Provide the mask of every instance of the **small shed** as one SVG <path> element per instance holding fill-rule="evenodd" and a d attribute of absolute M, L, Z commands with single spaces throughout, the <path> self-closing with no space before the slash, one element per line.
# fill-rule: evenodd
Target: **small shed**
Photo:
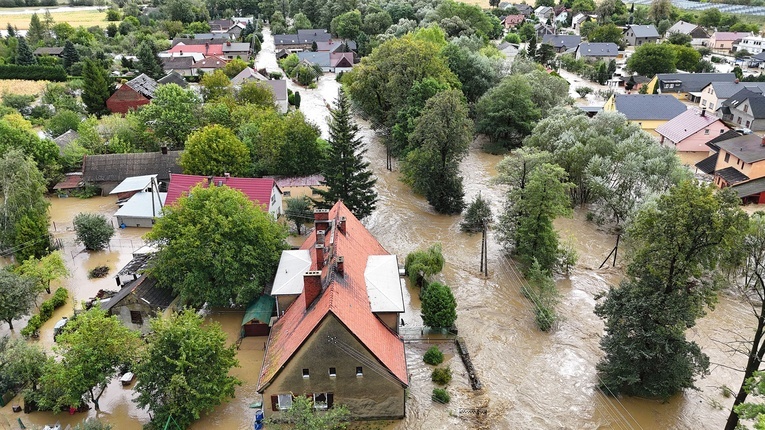
<path fill-rule="evenodd" d="M 167 193 L 151 192 L 140 192 L 131 197 L 115 214 L 120 227 L 139 227 L 150 228 L 153 226 L 155 218 L 161 216 L 161 211 L 167 198 Z"/>
<path fill-rule="evenodd" d="M 72 173 L 67 173 L 64 180 L 56 184 L 53 188 L 57 193 L 58 197 L 68 197 L 70 192 L 74 190 L 82 188 L 83 184 L 82 173 L 80 172 L 76 172 Z"/>
<path fill-rule="evenodd" d="M 253 336 L 268 336 L 270 331 L 270 325 L 271 317 L 274 316 L 275 300 L 272 296 L 262 295 L 248 306 L 242 321 L 242 337 Z"/>

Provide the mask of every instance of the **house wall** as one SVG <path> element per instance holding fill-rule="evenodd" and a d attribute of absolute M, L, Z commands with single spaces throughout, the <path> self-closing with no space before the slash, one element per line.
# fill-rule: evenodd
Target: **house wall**
<path fill-rule="evenodd" d="M 647 88 L 647 94 L 654 94 L 656 91 L 658 83 L 658 76 L 654 76 L 652 80 L 645 85 L 649 86 Z"/>
<path fill-rule="evenodd" d="M 765 119 L 755 119 L 752 114 L 748 99 L 746 101 L 731 109 L 732 116 L 731 121 L 738 127 L 748 128 L 754 131 L 761 131 L 765 130 Z"/>
<path fill-rule="evenodd" d="M 711 49 L 716 50 L 727 51 L 731 51 L 733 47 L 733 41 L 726 40 L 722 41 L 718 41 L 714 39 L 710 39 L 710 43 Z"/>
<path fill-rule="evenodd" d="M 121 323 L 130 329 L 140 331 L 144 334 L 147 334 L 150 330 L 149 319 L 156 315 L 145 303 L 136 298 L 134 294 L 129 294 L 116 306 L 111 309 L 110 313 L 118 318 Z M 131 316 L 131 311 L 135 311 L 140 312 L 142 319 L 142 324 L 133 324 Z"/>
<path fill-rule="evenodd" d="M 667 120 L 628 120 L 632 123 L 639 125 L 641 129 L 647 132 L 656 138 L 660 138 L 660 135 L 656 132 L 656 128 L 668 122 Z"/>
<path fill-rule="evenodd" d="M 116 216 L 117 220 L 118 226 L 125 225 L 126 227 L 153 228 L 153 218 L 130 217 Z"/>
<path fill-rule="evenodd" d="M 715 167 L 715 171 L 723 169 L 728 167 L 732 167 L 740 171 L 751 179 L 756 179 L 765 176 L 765 160 L 754 163 L 744 163 L 742 168 L 742 161 L 732 153 L 726 163 L 725 158 L 729 153 L 721 148 L 719 152 Z"/>
<path fill-rule="evenodd" d="M 276 100 L 275 103 L 280 113 L 285 113 L 288 111 L 289 107 L 288 100 Z"/>
<path fill-rule="evenodd" d="M 131 109 L 135 110 L 139 107 L 150 103 L 150 100 L 134 90 L 127 85 L 122 85 L 106 102 L 107 108 L 113 113 L 120 113 L 125 114 Z"/>
<path fill-rule="evenodd" d="M 678 157 L 680 160 L 681 164 L 693 167 L 697 163 L 701 161 L 709 156 L 707 151 L 703 151 L 693 152 L 685 151 L 687 152 L 677 152 Z"/>
<path fill-rule="evenodd" d="M 719 99 L 713 89 L 711 85 L 709 85 L 702 91 L 699 106 L 703 108 L 707 108 L 708 110 L 713 112 L 720 107 L 720 103 L 721 103 L 727 99 Z"/>
<path fill-rule="evenodd" d="M 269 213 L 273 215 L 277 219 L 283 212 L 283 198 L 282 193 L 275 184 L 272 189 L 271 200 L 269 208 Z"/>
<path fill-rule="evenodd" d="M 392 330 L 397 333 L 399 332 L 399 326 L 400 314 L 391 312 L 389 313 L 375 313 L 376 316 L 387 326 Z"/>
<path fill-rule="evenodd" d="M 282 190 L 284 194 L 283 197 L 283 206 L 282 204 L 283 211 L 286 211 L 286 198 L 295 198 L 306 197 L 310 198 L 321 199 L 320 194 L 315 194 L 310 186 L 291 186 L 289 187 L 284 187 Z M 327 191 L 329 187 L 325 186 L 316 186 L 315 188 L 319 190 Z"/>
<path fill-rule="evenodd" d="M 334 405 L 346 405 L 354 419 L 402 419 L 405 415 L 405 387 L 391 375 L 379 362 L 339 321 L 334 315 L 328 314 L 302 346 L 285 365 L 269 386 L 263 391 L 264 411 L 267 417 L 278 418 L 282 412 L 273 409 L 272 396 L 291 393 L 297 396 L 313 393 L 334 393 Z M 336 338 L 338 342 L 348 346 L 365 358 L 362 362 L 326 339 Z M 329 377 L 329 367 L 336 368 L 336 377 Z M 303 377 L 302 369 L 308 369 L 310 375 L 307 379 Z M 356 376 L 356 369 L 362 366 L 363 376 Z M 369 361 L 376 363 L 377 372 L 370 367 Z"/>

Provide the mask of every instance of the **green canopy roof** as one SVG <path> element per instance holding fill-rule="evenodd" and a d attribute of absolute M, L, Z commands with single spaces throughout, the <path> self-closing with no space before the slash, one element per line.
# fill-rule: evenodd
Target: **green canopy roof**
<path fill-rule="evenodd" d="M 242 326 L 253 320 L 257 320 L 263 323 L 269 324 L 275 305 L 275 300 L 272 296 L 261 295 L 258 299 L 248 306 L 242 322 Z"/>

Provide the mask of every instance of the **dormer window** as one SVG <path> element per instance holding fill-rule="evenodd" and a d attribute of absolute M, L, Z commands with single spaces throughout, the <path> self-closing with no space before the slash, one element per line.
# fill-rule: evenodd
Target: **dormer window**
<path fill-rule="evenodd" d="M 309 369 L 305 368 L 303 369 L 302 370 L 302 374 L 303 378 L 308 379 L 310 375 L 309 374 Z"/>

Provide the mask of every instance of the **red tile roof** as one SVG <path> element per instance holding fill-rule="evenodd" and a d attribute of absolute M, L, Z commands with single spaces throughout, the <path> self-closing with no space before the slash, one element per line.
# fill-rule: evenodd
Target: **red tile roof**
<path fill-rule="evenodd" d="M 171 53 L 201 53 L 207 56 L 215 56 L 223 54 L 223 44 L 194 45 L 187 45 L 181 42 L 177 44 L 170 49 L 164 52 Z"/>
<path fill-rule="evenodd" d="M 272 191 L 275 181 L 271 178 L 255 178 L 213 177 L 213 185 L 225 185 L 239 190 L 249 197 L 254 203 L 263 205 L 265 211 L 269 211 Z M 209 178 L 204 176 L 197 175 L 171 174 L 170 181 L 168 187 L 168 192 L 165 205 L 172 204 L 185 193 L 195 186 L 201 183 L 204 187 L 208 186 Z"/>
<path fill-rule="evenodd" d="M 335 275 L 331 260 L 322 270 L 322 280 L 330 276 L 329 284 L 311 306 L 306 309 L 303 293 L 294 301 L 272 328 L 259 380 L 257 391 L 262 392 L 272 381 L 283 367 L 326 317 L 331 313 L 376 357 L 380 364 L 404 385 L 408 385 L 408 379 L 403 341 L 371 312 L 364 276 L 368 255 L 390 255 L 374 237 L 353 215 L 341 201 L 330 210 L 329 220 L 337 220 L 341 215 L 347 218 L 345 234 L 334 228 L 326 232 L 324 249 L 329 248 L 333 237 L 334 253 L 330 252 L 331 257 L 344 256 L 344 276 Z M 311 270 L 317 269 L 315 248 L 316 234 L 311 234 L 300 248 L 310 250 L 312 262 Z"/>

